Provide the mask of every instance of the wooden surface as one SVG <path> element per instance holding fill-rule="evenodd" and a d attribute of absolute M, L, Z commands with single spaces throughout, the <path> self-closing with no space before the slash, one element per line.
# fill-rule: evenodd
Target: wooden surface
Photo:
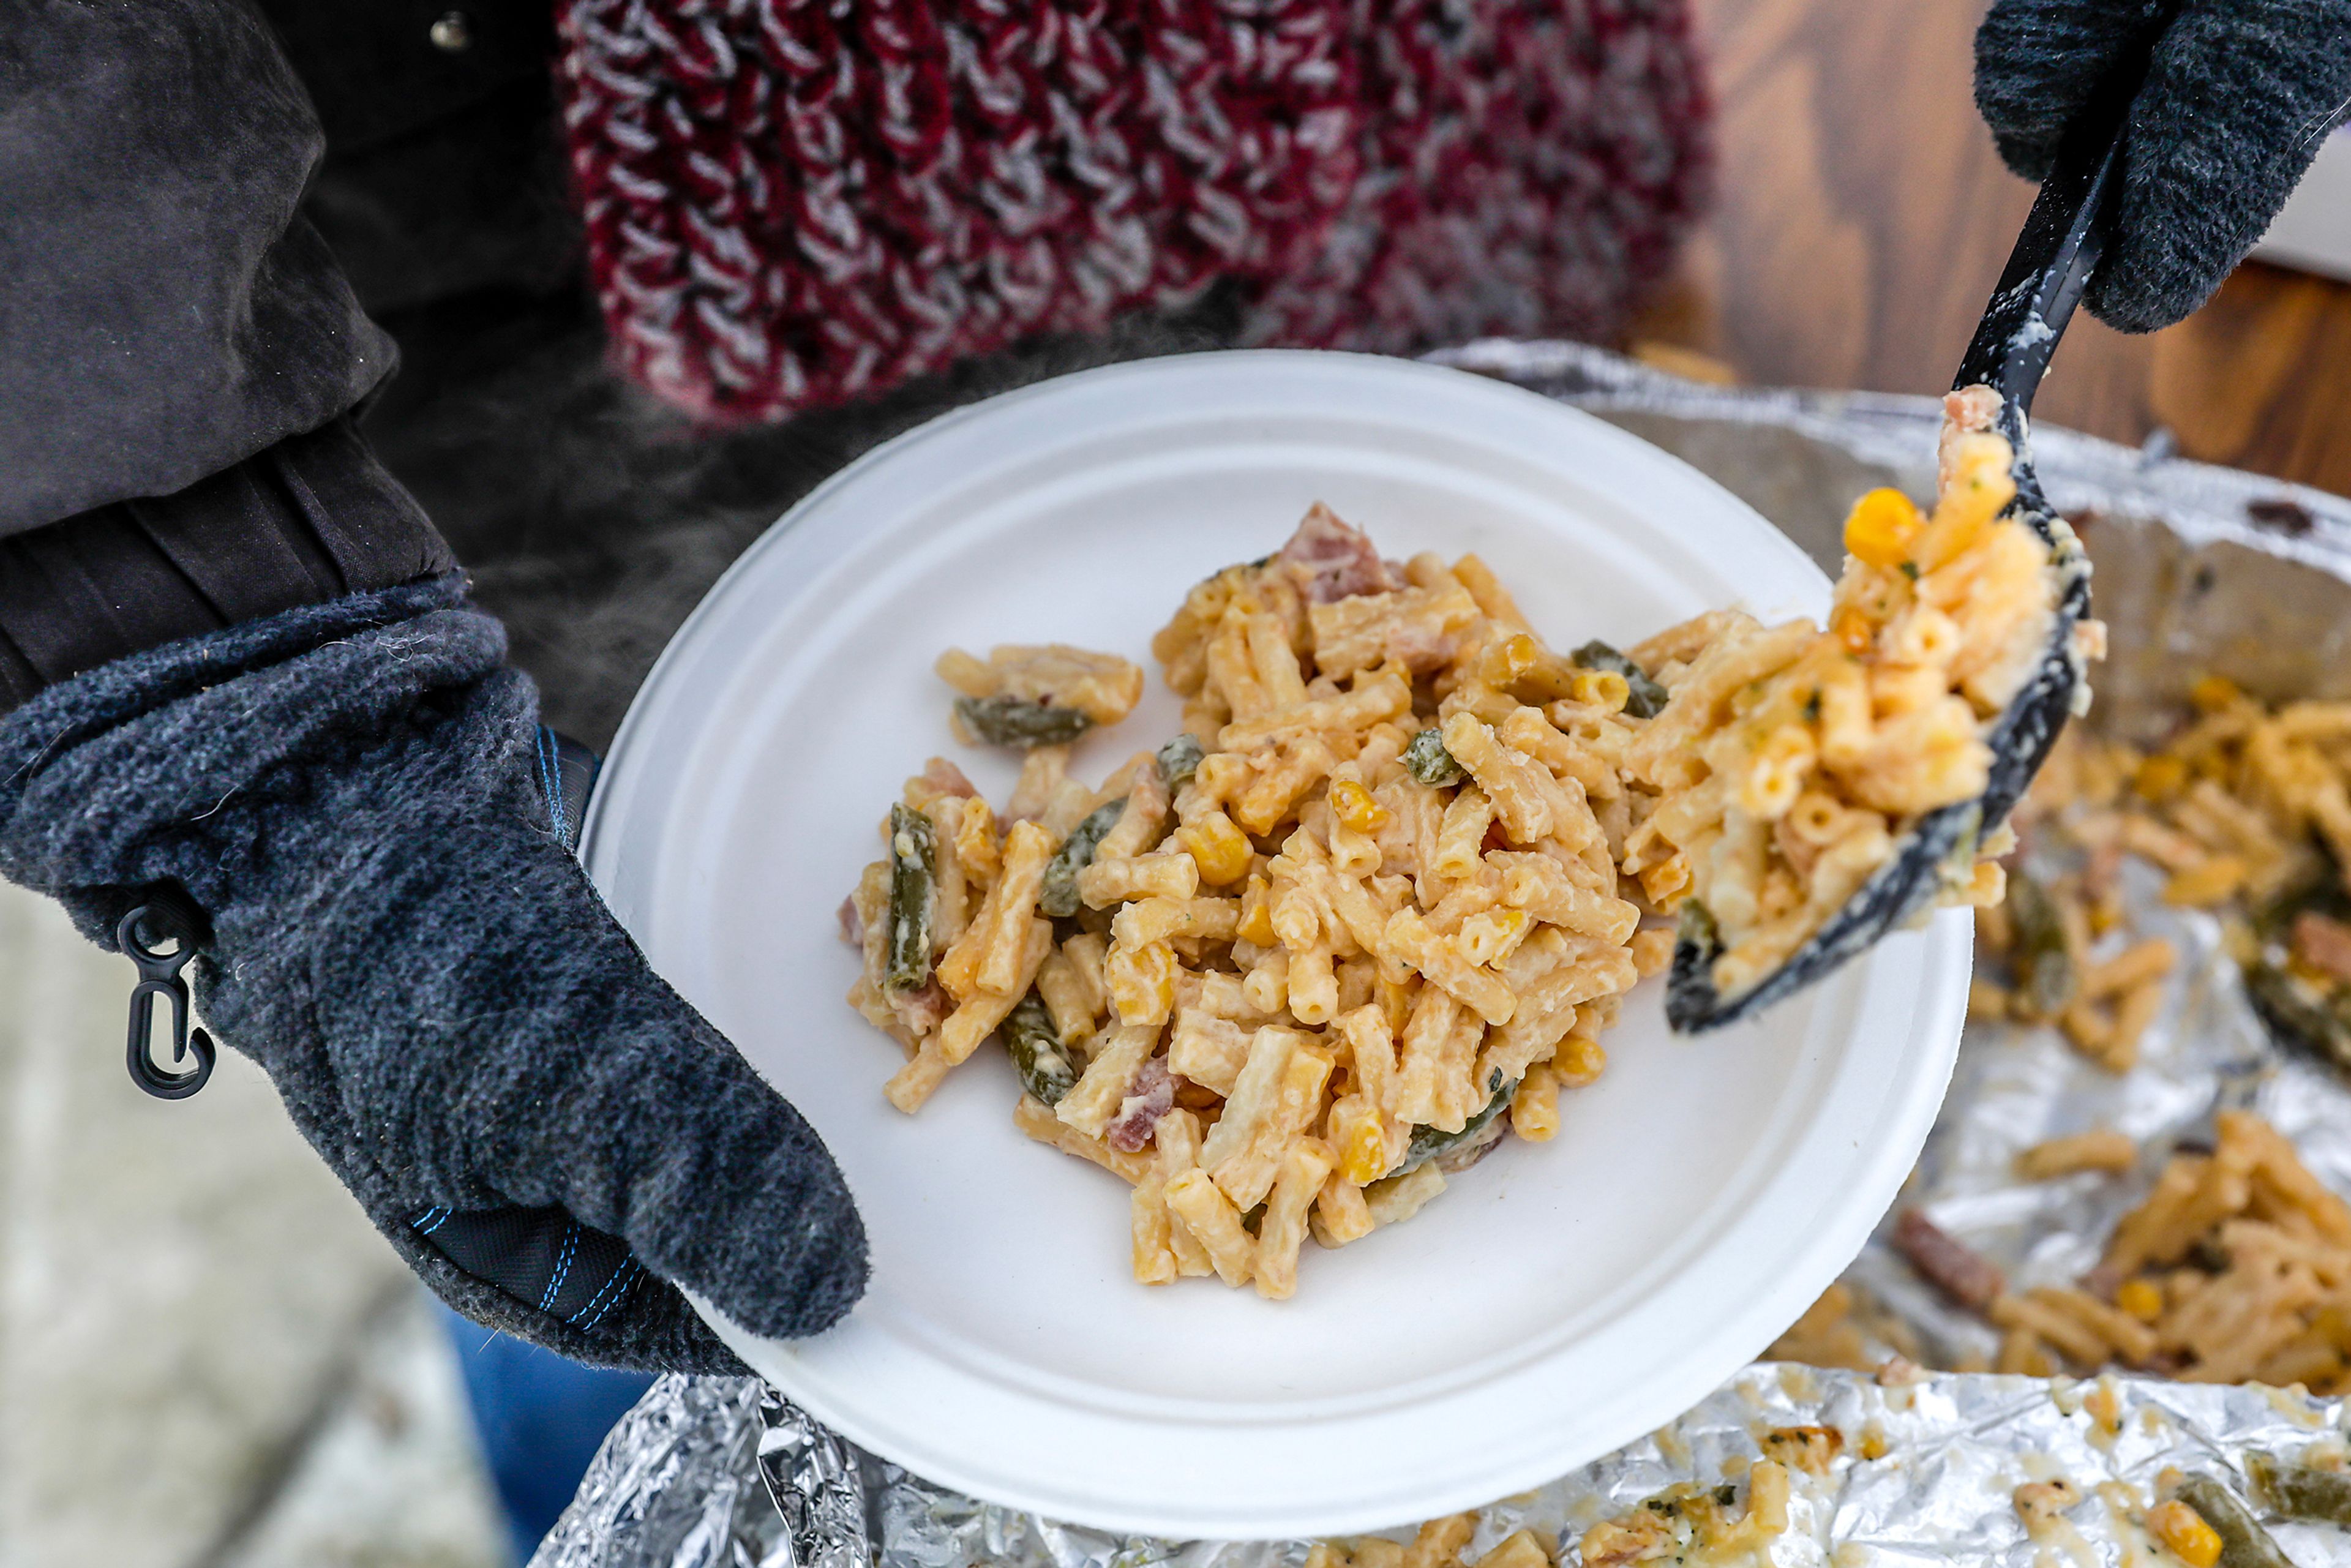
<path fill-rule="evenodd" d="M 1717 92 L 1719 166 L 1715 214 L 1689 249 L 1680 277 L 1635 336 L 1714 356 L 1749 382 L 1929 392 L 1947 387 L 2033 193 L 2001 165 L 1971 103 L 1972 37 L 1982 0 L 1695 0 Z M 2037 403 L 2040 418 L 2134 444 L 2167 428 L 2186 455 L 2351 492 L 2351 287 L 2250 263 L 2195 317 L 2158 334 L 2116 334 L 2084 312 L 2069 329 Z"/>

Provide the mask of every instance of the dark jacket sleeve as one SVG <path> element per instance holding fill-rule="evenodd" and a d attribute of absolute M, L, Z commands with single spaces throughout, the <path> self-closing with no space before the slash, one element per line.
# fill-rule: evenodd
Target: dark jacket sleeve
<path fill-rule="evenodd" d="M 240 0 L 0 0 L 0 536 L 13 535 L 116 500 L 171 494 L 349 411 L 393 367 L 392 340 L 365 317 L 325 246 L 297 210 L 323 144 L 311 106 L 265 23 Z"/>

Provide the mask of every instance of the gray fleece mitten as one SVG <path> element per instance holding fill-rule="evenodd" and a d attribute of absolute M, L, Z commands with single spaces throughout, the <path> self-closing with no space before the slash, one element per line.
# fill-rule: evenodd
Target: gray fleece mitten
<path fill-rule="evenodd" d="M 832 1324 L 861 1295 L 867 1269 L 863 1230 L 837 1168 L 817 1136 L 700 1016 L 659 978 L 604 908 L 554 831 L 534 777 L 536 698 L 526 678 L 506 666 L 503 630 L 466 604 L 455 575 L 289 612 L 120 659 L 47 689 L 0 721 L 0 874 L 62 900 L 83 932 L 110 948 L 125 914 L 164 894 L 199 912 L 194 996 L 206 1027 L 265 1067 L 301 1130 L 420 1274 L 465 1313 L 589 1362 L 644 1368 L 726 1370 L 736 1364 L 675 1289 L 688 1287 L 756 1333 L 799 1336 Z"/>
<path fill-rule="evenodd" d="M 2174 323 L 2202 304 L 2262 235 L 2351 102 L 2351 0 L 1996 0 L 1977 34 L 1975 97 L 2004 160 L 2020 175 L 2038 182 L 2047 173 L 2064 130 L 2115 64 L 2159 26 L 2145 84 L 2131 110 L 2118 207 L 2105 256 L 2084 296 L 2089 310 L 2119 330 L 2147 331 Z"/>

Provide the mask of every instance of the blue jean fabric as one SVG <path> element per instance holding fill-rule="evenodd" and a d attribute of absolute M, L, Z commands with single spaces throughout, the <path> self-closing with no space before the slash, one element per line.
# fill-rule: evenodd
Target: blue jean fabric
<path fill-rule="evenodd" d="M 483 1456 L 509 1532 L 516 1564 L 524 1563 L 571 1500 L 603 1437 L 651 1385 L 651 1375 L 590 1367 L 509 1335 L 476 1324 L 436 1302 L 440 1321 L 455 1348 Z"/>

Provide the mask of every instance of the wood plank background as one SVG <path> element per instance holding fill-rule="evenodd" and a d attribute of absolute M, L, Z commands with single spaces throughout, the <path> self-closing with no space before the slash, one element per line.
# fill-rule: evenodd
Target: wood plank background
<path fill-rule="evenodd" d="M 1695 0 L 1718 97 L 1718 187 L 1714 215 L 1688 250 L 1680 277 L 1636 330 L 1635 338 L 1711 355 L 1749 382 L 1928 392 L 1946 388 L 2033 194 L 2001 165 L 1971 102 L 1972 37 L 1983 0 Z M 2041 418 L 2134 444 L 2167 428 L 2185 455 L 2351 493 L 2351 287 L 2260 264 L 2246 264 L 2200 312 L 2162 333 L 2126 337 L 2081 314 L 2070 329 L 2036 406 Z"/>

